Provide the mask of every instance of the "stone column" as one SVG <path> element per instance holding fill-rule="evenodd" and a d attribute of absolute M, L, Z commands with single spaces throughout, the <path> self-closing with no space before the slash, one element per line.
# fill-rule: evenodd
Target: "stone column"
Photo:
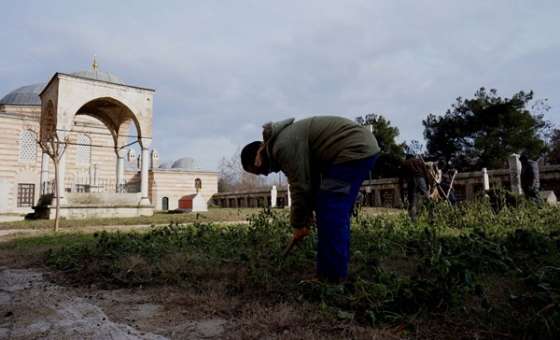
<path fill-rule="evenodd" d="M 392 208 L 397 208 L 401 207 L 402 203 L 402 201 L 400 195 L 400 190 L 398 185 L 394 187 L 393 192 L 393 201 Z"/>
<path fill-rule="evenodd" d="M 271 208 L 276 208 L 277 206 L 277 189 L 275 185 L 273 185 L 271 191 Z"/>
<path fill-rule="evenodd" d="M 116 152 L 117 159 L 116 166 L 116 191 L 117 193 L 121 193 L 125 192 L 125 187 L 124 164 L 124 160 L 126 156 L 126 150 L 121 149 Z"/>
<path fill-rule="evenodd" d="M 474 199 L 474 184 L 472 183 L 469 183 L 465 184 L 465 198 L 466 200 L 470 200 Z"/>
<path fill-rule="evenodd" d="M 148 148 L 144 148 L 142 149 L 141 168 L 141 191 L 142 201 L 147 200 L 149 203 L 148 192 L 148 186 L 149 166 L 151 161 L 150 158 L 150 153 Z"/>
<path fill-rule="evenodd" d="M 381 190 L 374 190 L 374 206 L 380 207 L 381 206 L 382 206 Z"/>
<path fill-rule="evenodd" d="M 48 193 L 49 171 L 49 156 L 44 152 L 42 152 L 41 172 L 40 175 L 40 187 L 41 189 L 39 194 L 44 195 Z"/>
<path fill-rule="evenodd" d="M 483 181 L 483 190 L 486 191 L 490 190 L 490 185 L 488 172 L 486 168 L 484 168 L 482 169 Z"/>
<path fill-rule="evenodd" d="M 521 194 L 523 193 L 521 185 L 521 163 L 519 159 L 519 154 L 513 154 L 508 158 L 511 189 L 512 193 Z"/>

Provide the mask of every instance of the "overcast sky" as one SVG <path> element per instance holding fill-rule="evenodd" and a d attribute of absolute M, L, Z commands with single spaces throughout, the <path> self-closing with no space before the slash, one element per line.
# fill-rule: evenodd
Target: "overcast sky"
<path fill-rule="evenodd" d="M 241 1 L 106 1 L 9 1 L 1 6 L 0 52 L 0 97 L 19 86 L 47 81 L 54 72 L 72 72 L 90 68 L 92 56 L 96 55 L 101 70 L 113 73 L 129 84 L 156 89 L 154 104 L 154 144 L 164 161 L 186 156 L 194 157 L 201 168 L 215 169 L 222 156 L 230 156 L 241 146 L 260 137 L 260 126 L 266 121 L 323 114 L 343 115 L 350 118 L 373 112 L 383 114 L 401 129 L 401 140 L 422 139 L 422 120 L 429 113 L 443 113 L 458 96 L 470 97 L 478 87 L 497 88 L 500 95 L 509 96 L 519 90 L 534 90 L 537 98 L 548 98 L 552 108 L 545 118 L 560 124 L 560 1 L 497 1 L 342 0 L 338 1 Z"/>

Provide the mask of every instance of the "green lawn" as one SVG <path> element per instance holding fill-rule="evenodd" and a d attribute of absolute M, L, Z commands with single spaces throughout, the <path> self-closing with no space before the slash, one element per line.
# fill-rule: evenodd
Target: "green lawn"
<path fill-rule="evenodd" d="M 245 221 L 250 215 L 258 211 L 257 209 L 233 209 L 211 208 L 208 212 L 196 214 L 194 213 L 170 213 L 158 212 L 151 216 L 145 216 L 129 218 L 107 218 L 75 219 L 71 220 L 61 219 L 60 224 L 61 228 L 96 226 L 133 225 L 149 225 L 154 224 L 156 225 L 174 223 L 186 223 L 198 221 L 205 222 Z M 0 224 L 0 230 L 11 229 L 47 229 L 52 227 L 54 221 L 46 220 L 30 220 L 28 221 L 4 222 Z"/>
<path fill-rule="evenodd" d="M 93 226 L 109 226 L 132 225 L 163 225 L 173 223 L 212 222 L 231 222 L 246 221 L 248 217 L 262 210 L 257 208 L 244 208 L 240 209 L 232 208 L 211 208 L 208 212 L 196 214 L 194 213 L 170 213 L 158 212 L 149 217 L 117 218 L 109 218 L 75 219 L 71 220 L 61 219 L 60 224 L 61 228 L 75 228 Z M 4 222 L 0 223 L 0 230 L 13 229 L 47 229 L 52 228 L 53 222 L 49 220 L 30 220 L 26 221 Z M 400 212 L 400 210 L 383 208 L 363 208 L 365 215 L 375 215 L 385 213 L 391 213 Z"/>

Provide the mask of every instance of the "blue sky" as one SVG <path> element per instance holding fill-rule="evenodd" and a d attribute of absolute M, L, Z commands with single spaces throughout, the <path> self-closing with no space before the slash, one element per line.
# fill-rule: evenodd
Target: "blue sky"
<path fill-rule="evenodd" d="M 157 89 L 154 105 L 154 144 L 164 161 L 186 156 L 194 157 L 201 168 L 215 169 L 222 156 L 229 157 L 246 142 L 259 138 L 261 125 L 266 121 L 323 114 L 335 114 L 351 118 L 373 112 L 383 114 L 401 129 L 401 140 L 422 139 L 422 120 L 429 113 L 443 113 L 458 96 L 470 97 L 478 87 L 497 88 L 501 96 L 509 96 L 519 90 L 534 90 L 537 98 L 548 98 L 552 108 L 545 118 L 560 124 L 560 1 L 397 1 L 328 1 L 211 1 L 10 1 L 2 5 L 0 76 L 0 96 L 22 85 L 47 81 L 54 72 L 73 72 L 89 68 L 94 53 L 102 70 L 113 73 L 130 84 Z"/>

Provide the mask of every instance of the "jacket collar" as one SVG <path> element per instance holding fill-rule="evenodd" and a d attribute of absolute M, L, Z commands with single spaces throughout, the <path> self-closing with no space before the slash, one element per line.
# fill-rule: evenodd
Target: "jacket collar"
<path fill-rule="evenodd" d="M 294 118 L 290 118 L 278 122 L 272 123 L 273 122 L 268 123 L 263 126 L 263 141 L 266 145 L 266 149 L 270 167 L 270 172 L 276 172 L 280 171 L 280 167 L 278 163 L 274 159 L 272 155 L 272 149 L 275 141 L 277 137 L 284 129 L 292 124 L 295 120 Z"/>

